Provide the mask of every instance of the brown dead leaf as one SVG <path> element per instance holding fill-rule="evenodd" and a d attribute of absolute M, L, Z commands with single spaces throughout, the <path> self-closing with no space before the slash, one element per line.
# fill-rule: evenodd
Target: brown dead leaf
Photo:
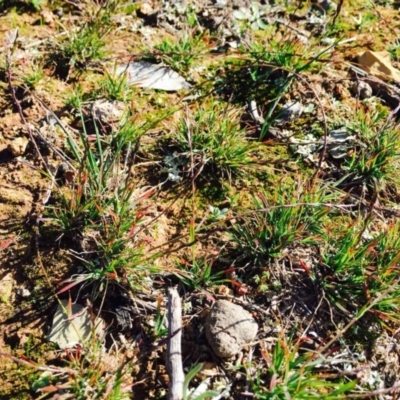
<path fill-rule="evenodd" d="M 45 387 L 44 387 L 40 389 L 42 392 L 46 393 L 50 393 L 55 392 L 59 390 L 59 387 L 58 387 L 54 385 L 50 385 Z"/>
<path fill-rule="evenodd" d="M 400 82 L 400 71 L 392 66 L 389 54 L 386 51 L 376 52 L 368 50 L 362 54 L 358 56 L 358 62 L 360 67 L 367 72 L 381 79 L 385 80 L 389 80 L 397 82 Z"/>
<path fill-rule="evenodd" d="M 201 370 L 197 373 L 196 377 L 200 380 L 204 380 L 209 377 L 214 377 L 218 375 L 219 375 L 218 369 L 217 365 L 213 362 L 209 362 L 207 361 L 203 363 Z"/>

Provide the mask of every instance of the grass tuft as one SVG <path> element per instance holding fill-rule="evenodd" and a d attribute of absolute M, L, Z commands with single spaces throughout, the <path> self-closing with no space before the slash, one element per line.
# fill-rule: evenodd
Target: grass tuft
<path fill-rule="evenodd" d="M 250 214 L 243 217 L 238 223 L 234 225 L 231 234 L 237 251 L 242 257 L 258 266 L 263 265 L 268 259 L 280 256 L 283 250 L 295 244 L 316 244 L 321 242 L 324 236 L 323 223 L 332 211 L 329 205 L 334 196 L 327 194 L 322 188 L 316 191 L 305 189 L 301 184 L 293 183 L 285 187 L 282 182 L 276 188 L 272 188 L 272 193 L 264 191 L 253 199 L 254 209 Z"/>
<path fill-rule="evenodd" d="M 266 400 L 291 398 L 292 399 L 321 399 L 330 400 L 346 398 L 345 394 L 355 388 L 357 382 L 344 377 L 338 380 L 333 381 L 329 379 L 329 374 L 323 372 L 325 367 L 329 369 L 329 361 L 324 355 L 319 357 L 310 352 L 301 352 L 302 340 L 295 341 L 291 338 L 279 337 L 276 342 L 271 352 L 266 345 L 261 350 L 263 359 L 268 371 L 267 375 L 260 372 L 256 372 L 256 378 L 253 382 L 253 389 L 257 399 Z"/>
<path fill-rule="evenodd" d="M 333 235 L 326 245 L 322 254 L 323 268 L 323 278 L 322 284 L 325 292 L 331 303 L 347 315 L 352 316 L 368 302 L 374 301 L 374 305 L 369 312 L 384 325 L 399 321 L 399 300 L 400 292 L 396 283 L 399 279 L 400 241 L 400 224 L 396 223 L 388 225 L 384 231 L 376 235 L 371 235 L 365 225 L 360 223 L 353 223 L 337 235 Z M 387 293 L 382 299 L 381 293 Z"/>
<path fill-rule="evenodd" d="M 143 253 L 141 240 L 137 235 L 146 212 L 145 201 L 152 194 L 152 190 L 140 191 L 134 184 L 129 170 L 132 153 L 132 144 L 139 140 L 141 132 L 129 120 L 113 136 L 106 138 L 101 135 L 95 123 L 95 134 L 91 135 L 86 131 L 82 113 L 81 116 L 84 129 L 78 142 L 69 133 L 67 140 L 69 149 L 75 161 L 62 173 L 68 185 L 59 189 L 57 204 L 45 208 L 45 219 L 51 222 L 52 227 L 58 231 L 59 240 L 73 241 L 78 246 L 85 273 L 74 278 L 75 282 L 97 282 L 97 287 L 102 286 L 103 282 L 109 279 L 127 283 L 133 287 L 138 283 L 140 275 L 148 273 L 152 267 L 142 265 Z"/>
<path fill-rule="evenodd" d="M 74 68 L 83 69 L 87 68 L 89 62 L 101 59 L 106 55 L 105 47 L 107 35 L 112 31 L 114 24 L 112 20 L 112 16 L 117 10 L 121 2 L 120 0 L 105 0 L 102 4 L 89 0 L 83 9 L 84 11 L 79 17 L 81 22 L 78 26 L 71 29 L 63 28 L 67 35 L 67 39 L 63 39 L 56 45 L 56 51 L 51 57 L 52 61 L 55 65 L 57 74 L 62 77 L 68 77 L 70 70 Z"/>
<path fill-rule="evenodd" d="M 186 159 L 185 168 L 191 175 L 196 177 L 208 171 L 221 177 L 230 178 L 243 175 L 249 169 L 256 167 L 256 160 L 254 156 L 258 147 L 257 143 L 251 143 L 247 137 L 244 129 L 240 126 L 239 113 L 223 103 L 215 103 L 210 106 L 202 106 L 195 109 L 192 114 L 189 113 L 187 118 L 182 118 L 172 136 L 173 142 L 177 149 L 178 157 Z"/>

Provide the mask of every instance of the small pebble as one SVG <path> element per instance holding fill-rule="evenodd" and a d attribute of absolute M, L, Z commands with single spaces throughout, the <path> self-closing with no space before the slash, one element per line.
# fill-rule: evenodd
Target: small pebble
<path fill-rule="evenodd" d="M 111 101 L 103 99 L 100 99 L 93 102 L 92 107 L 92 115 L 94 119 L 102 124 L 110 125 L 114 123 L 120 122 L 124 114 L 126 106 L 123 102 L 115 100 Z"/>
<path fill-rule="evenodd" d="M 143 18 L 149 16 L 154 13 L 154 9 L 152 7 L 149 3 L 142 3 L 139 10 L 139 16 Z"/>
<path fill-rule="evenodd" d="M 14 157 L 22 156 L 25 152 L 29 142 L 29 140 L 23 137 L 21 137 L 14 139 L 8 146 L 8 150 L 11 152 Z"/>
<path fill-rule="evenodd" d="M 353 94 L 358 97 L 362 100 L 372 97 L 373 93 L 372 87 L 367 83 L 363 81 L 357 81 L 355 82 L 354 82 L 351 89 Z"/>
<path fill-rule="evenodd" d="M 21 289 L 17 289 L 17 292 L 18 296 L 25 298 L 28 298 L 31 294 L 31 293 L 28 289 L 24 288 L 19 288 Z"/>

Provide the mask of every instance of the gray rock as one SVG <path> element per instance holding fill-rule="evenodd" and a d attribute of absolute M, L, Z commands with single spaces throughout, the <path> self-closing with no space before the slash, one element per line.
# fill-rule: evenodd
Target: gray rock
<path fill-rule="evenodd" d="M 126 107 L 124 103 L 116 100 L 112 101 L 103 99 L 100 99 L 93 102 L 91 111 L 94 119 L 102 124 L 110 125 L 118 123 L 122 124 L 121 119 L 122 121 L 125 111 Z"/>
<path fill-rule="evenodd" d="M 373 90 L 371 86 L 366 82 L 362 81 L 357 81 L 359 82 L 354 82 L 352 87 L 351 89 L 353 94 L 358 97 L 362 100 L 372 97 L 373 93 Z"/>
<path fill-rule="evenodd" d="M 250 313 L 245 310 L 240 306 L 225 300 L 219 300 L 214 305 L 210 313 L 207 318 L 205 326 L 206 336 L 209 343 L 217 356 L 224 358 L 230 358 L 238 353 L 242 347 L 254 340 L 257 334 L 258 326 Z"/>

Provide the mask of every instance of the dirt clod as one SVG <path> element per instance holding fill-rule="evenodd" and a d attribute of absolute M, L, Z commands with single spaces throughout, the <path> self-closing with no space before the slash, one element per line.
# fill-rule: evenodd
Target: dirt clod
<path fill-rule="evenodd" d="M 14 139 L 8 146 L 8 150 L 11 152 L 14 157 L 22 156 L 25 152 L 29 142 L 29 140 L 23 137 L 21 137 Z"/>
<path fill-rule="evenodd" d="M 219 300 L 214 305 L 206 321 L 206 336 L 209 343 L 217 355 L 222 358 L 230 358 L 238 353 L 244 345 L 248 344 L 253 341 L 257 333 L 258 326 L 250 313 L 245 310 L 240 306 L 225 300 Z"/>

